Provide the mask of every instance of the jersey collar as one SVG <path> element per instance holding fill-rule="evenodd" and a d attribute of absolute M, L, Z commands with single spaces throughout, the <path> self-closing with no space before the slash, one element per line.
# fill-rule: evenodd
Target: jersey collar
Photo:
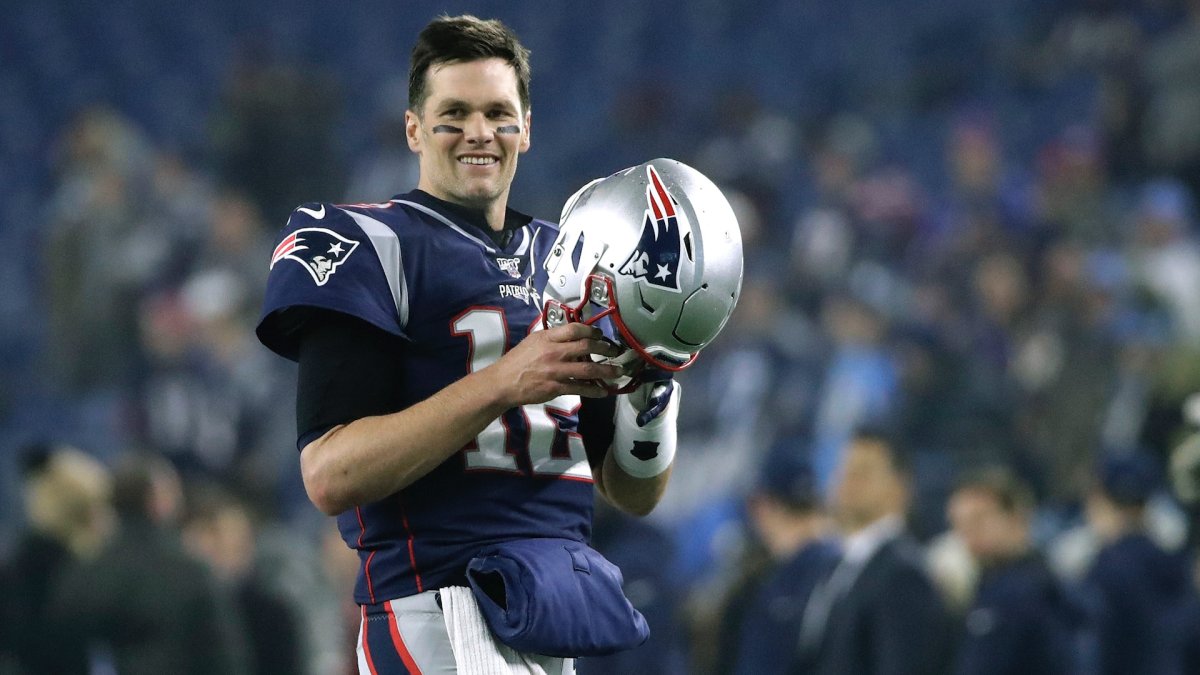
<path fill-rule="evenodd" d="M 414 202 L 441 213 L 457 225 L 492 242 L 499 249 L 507 249 L 512 242 L 514 233 L 530 223 L 534 218 L 511 208 L 506 208 L 505 221 L 502 231 L 495 231 L 489 226 L 483 211 L 466 207 L 439 199 L 419 189 L 398 196 L 394 199 L 402 199 Z"/>

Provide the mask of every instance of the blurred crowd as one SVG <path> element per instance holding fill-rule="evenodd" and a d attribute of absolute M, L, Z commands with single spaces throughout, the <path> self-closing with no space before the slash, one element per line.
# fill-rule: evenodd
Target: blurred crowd
<path fill-rule="evenodd" d="M 746 247 L 746 278 L 734 319 L 682 380 L 681 449 L 666 500 L 651 518 L 637 522 L 598 506 L 594 544 L 624 569 L 627 594 L 651 620 L 652 640 L 629 654 L 579 664 L 580 673 L 957 672 L 1200 673 L 1196 556 L 1200 529 L 1200 2 L 1180 0 L 928 3 L 941 22 L 897 17 L 899 3 L 855 0 L 847 26 L 889 22 L 894 32 L 855 33 L 812 3 L 763 2 L 758 24 L 708 5 L 679 11 L 680 32 L 749 46 L 727 66 L 707 63 L 714 86 L 691 102 L 682 83 L 706 80 L 702 72 L 661 83 L 617 56 L 661 18 L 628 2 L 631 28 L 596 41 L 617 88 L 565 120 L 552 92 L 580 93 L 568 70 L 585 66 L 550 34 L 574 9 L 492 11 L 528 37 L 534 51 L 536 143 L 519 170 L 513 206 L 553 220 L 562 200 L 586 180 L 662 154 L 690 163 L 721 184 L 737 213 Z M 303 494 L 295 448 L 293 367 L 260 347 L 253 334 L 274 233 L 302 201 L 378 201 L 416 185 L 416 165 L 402 138 L 403 87 L 350 96 L 351 73 L 261 45 L 232 57 L 202 112 L 202 152 L 158 131 L 160 118 L 101 97 L 80 103 L 54 132 L 34 225 L 10 232 L 36 232 L 1 273 L 37 293 L 31 303 L 0 296 L 0 313 L 22 317 L 0 334 L 0 354 L 23 356 L 0 391 L 0 422 L 9 456 L 0 468 L 2 598 L 0 674 L 65 672 L 352 673 L 357 615 L 349 597 L 357 561 Z M 403 74 L 405 53 L 382 51 L 374 69 Z M 1016 643 L 1033 657 L 1014 666 L 1000 658 Z M 885 58 L 905 34 L 905 59 Z M 805 40 L 778 39 L 791 24 Z M 662 72 L 696 55 L 683 50 Z"/>

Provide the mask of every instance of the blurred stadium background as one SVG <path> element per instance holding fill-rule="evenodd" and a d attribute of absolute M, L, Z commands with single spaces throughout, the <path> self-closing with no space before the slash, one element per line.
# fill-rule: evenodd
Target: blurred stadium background
<path fill-rule="evenodd" d="M 770 450 L 810 457 L 821 485 L 829 485 L 848 434 L 863 423 L 892 428 L 914 458 L 913 531 L 926 542 L 945 531 L 945 495 L 962 469 L 1003 462 L 1033 484 L 1040 502 L 1034 535 L 1045 551 L 1069 562 L 1083 497 L 1099 459 L 1113 453 L 1144 453 L 1168 478 L 1170 454 L 1197 426 L 1183 414 L 1186 397 L 1200 391 L 1200 3 L 1181 0 L 921 0 L 611 2 L 271 2 L 256 0 L 11 0 L 0 4 L 0 361 L 0 560 L 12 551 L 25 528 L 21 493 L 23 450 L 35 443 L 72 445 L 107 464 L 134 447 L 167 456 L 189 483 L 216 484 L 250 504 L 261 558 L 276 561 L 272 579 L 314 634 L 330 635 L 344 590 L 344 558 L 328 551 L 333 524 L 308 505 L 299 479 L 292 405 L 294 371 L 252 338 L 272 236 L 302 201 L 375 202 L 415 185 L 416 167 L 402 137 L 408 53 L 418 29 L 442 11 L 500 18 L 513 27 L 533 53 L 533 147 L 520 163 L 512 204 L 553 221 L 566 197 L 587 180 L 660 155 L 687 161 L 720 183 L 736 207 L 746 244 L 745 295 L 725 333 L 686 374 L 680 461 L 665 503 L 649 521 L 668 555 L 675 661 L 706 672 L 690 638 L 718 611 L 714 600 L 754 549 L 742 502 Z M 1163 480 L 1154 511 L 1164 545 L 1192 547 L 1192 509 Z M 323 638 L 308 646 L 306 672 L 345 672 L 338 641 Z"/>

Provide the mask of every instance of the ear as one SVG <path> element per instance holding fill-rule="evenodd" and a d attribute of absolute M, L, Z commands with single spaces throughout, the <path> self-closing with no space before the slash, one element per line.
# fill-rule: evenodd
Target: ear
<path fill-rule="evenodd" d="M 420 155 L 421 149 L 421 139 L 420 135 L 421 127 L 420 117 L 410 109 L 405 111 L 405 121 L 406 137 L 408 145 L 411 151 Z"/>
<path fill-rule="evenodd" d="M 521 143 L 519 147 L 519 152 L 525 152 L 529 150 L 531 143 L 531 111 L 527 111 L 525 114 L 525 118 L 523 127 Z"/>

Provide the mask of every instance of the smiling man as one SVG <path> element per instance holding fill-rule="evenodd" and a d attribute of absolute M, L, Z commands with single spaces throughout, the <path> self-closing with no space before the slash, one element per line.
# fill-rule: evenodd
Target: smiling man
<path fill-rule="evenodd" d="M 540 330 L 547 260 L 559 228 L 508 208 L 509 191 L 521 154 L 530 149 L 529 53 L 503 23 L 462 16 L 437 18 L 422 31 L 412 53 L 406 131 L 410 149 L 420 157 L 418 188 L 378 204 L 305 204 L 294 211 L 274 250 L 259 337 L 272 350 L 299 363 L 298 445 L 304 485 L 314 505 L 336 518 L 345 543 L 358 552 L 361 564 L 355 597 L 363 609 L 358 648 L 361 673 L 504 672 L 570 673 L 574 656 L 628 649 L 647 639 L 646 623 L 622 595 L 618 570 L 589 547 L 594 488 L 623 510 L 646 514 L 660 499 L 673 455 L 674 413 L 671 382 L 642 384 L 621 401 L 636 400 L 643 435 L 664 426 L 652 470 L 627 473 L 607 448 L 619 428 L 612 414 L 618 400 L 602 385 L 625 371 L 597 360 L 623 351 L 593 327 L 576 322 Z M 529 629 L 496 639 L 497 615 Z M 508 564 L 520 566 L 533 587 L 509 587 Z M 581 396 L 600 402 L 593 422 L 580 423 Z M 587 602 L 570 601 L 583 588 Z"/>

